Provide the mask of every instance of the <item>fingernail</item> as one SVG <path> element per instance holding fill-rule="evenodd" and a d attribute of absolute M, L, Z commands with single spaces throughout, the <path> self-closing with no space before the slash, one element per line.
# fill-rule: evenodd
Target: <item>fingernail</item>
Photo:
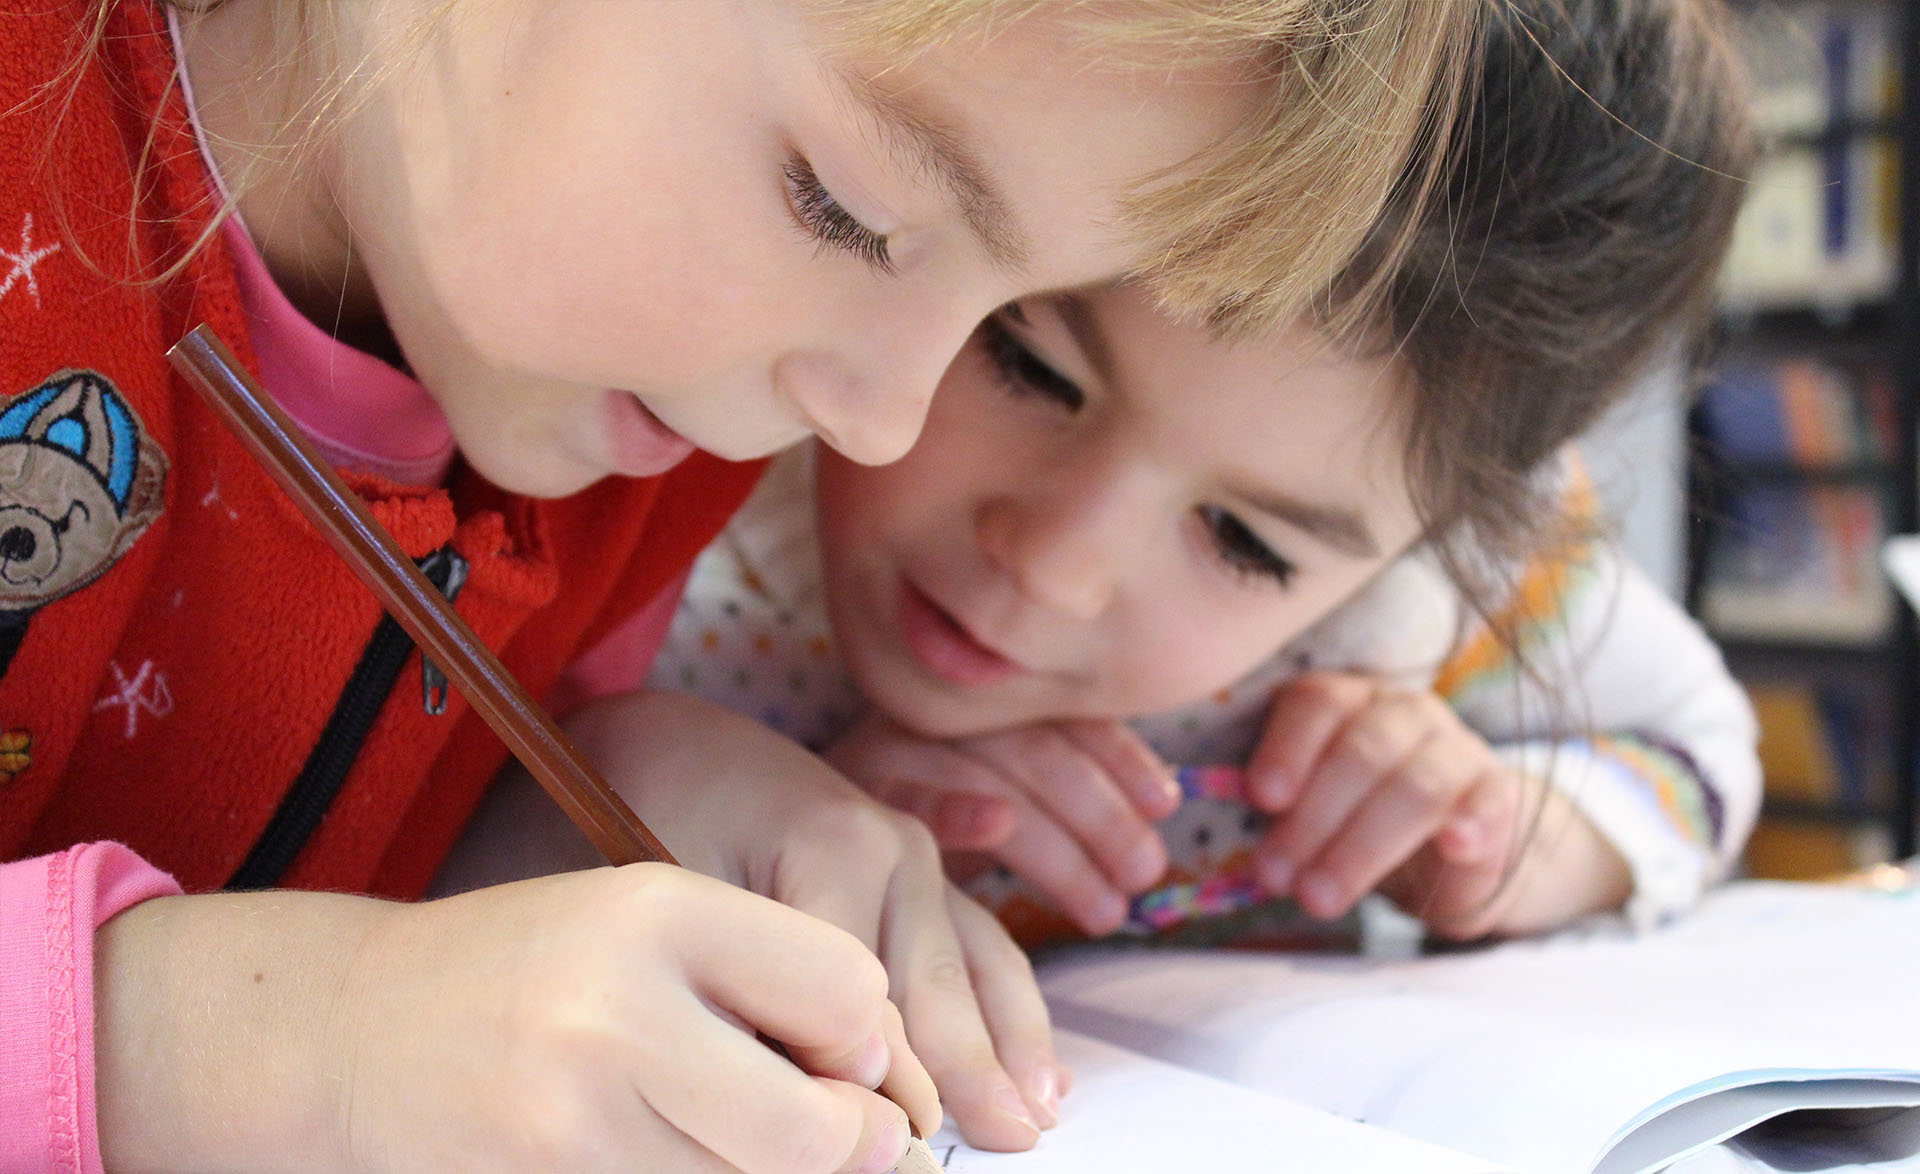
<path fill-rule="evenodd" d="M 1057 1079 L 1051 1065 L 1042 1065 L 1031 1078 L 1029 1084 L 1030 1091 L 1029 1100 L 1039 1111 L 1041 1127 L 1050 1129 L 1058 1124 L 1058 1098 Z"/>
<path fill-rule="evenodd" d="M 1130 906 L 1124 897 L 1116 893 L 1109 892 L 1100 897 L 1089 912 L 1089 925 L 1085 927 L 1094 935 L 1103 935 L 1111 932 L 1125 923 Z"/>
<path fill-rule="evenodd" d="M 1278 856 L 1270 856 L 1258 861 L 1258 871 L 1262 882 L 1270 893 L 1283 894 L 1288 892 L 1293 878 L 1294 866 L 1289 860 Z"/>
<path fill-rule="evenodd" d="M 871 1150 L 867 1159 L 859 1168 L 859 1174 L 887 1174 L 895 1169 L 905 1155 L 909 1137 L 907 1118 L 902 1115 L 882 1131 Z"/>
<path fill-rule="evenodd" d="M 995 1103 L 1009 1116 L 1037 1132 L 1041 1129 L 1035 1122 L 1025 1098 L 1011 1085 L 1001 1086 L 995 1095 Z"/>
<path fill-rule="evenodd" d="M 1337 884 L 1328 875 L 1311 873 L 1302 878 L 1297 888 L 1297 900 L 1312 915 L 1318 918 L 1330 918 L 1339 912 L 1342 901 L 1342 894 Z"/>
<path fill-rule="evenodd" d="M 1162 773 L 1160 787 L 1160 797 L 1162 809 L 1169 812 L 1179 805 L 1182 798 L 1182 791 L 1176 777 L 1169 773 Z"/>
<path fill-rule="evenodd" d="M 1128 855 L 1122 868 L 1124 885 L 1131 891 L 1137 891 L 1151 885 L 1165 869 L 1165 853 L 1158 838 L 1150 836 L 1143 839 Z"/>
<path fill-rule="evenodd" d="M 883 1081 L 890 1070 L 891 1064 L 890 1048 L 883 1034 L 876 1030 L 866 1042 L 856 1063 L 853 1078 L 856 1083 L 868 1088 L 875 1088 Z"/>
<path fill-rule="evenodd" d="M 1451 832 L 1455 854 L 1463 858 L 1468 858 L 1478 853 L 1485 839 L 1478 824 L 1470 820 L 1462 820 L 1452 825 Z"/>
<path fill-rule="evenodd" d="M 1284 807 L 1290 798 L 1290 784 L 1285 771 L 1270 767 L 1253 776 L 1249 781 L 1252 797 L 1259 803 L 1273 809 Z"/>

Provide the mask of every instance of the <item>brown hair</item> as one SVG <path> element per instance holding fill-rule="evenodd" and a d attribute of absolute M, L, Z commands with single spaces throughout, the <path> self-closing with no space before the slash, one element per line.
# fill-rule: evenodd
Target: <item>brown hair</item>
<path fill-rule="evenodd" d="M 1727 10 L 1718 0 L 1507 0 L 1482 32 L 1479 92 L 1453 128 L 1456 154 L 1432 206 L 1399 201 L 1334 292 L 1334 302 L 1390 266 L 1389 293 L 1365 334 L 1376 345 L 1394 346 L 1413 377 L 1403 419 L 1409 486 L 1428 537 L 1471 599 L 1489 597 L 1473 568 L 1507 564 L 1564 536 L 1542 530 L 1560 515 L 1539 473 L 1552 455 L 1591 426 L 1656 358 L 1697 346 L 1754 154 L 1743 71 L 1730 43 Z M 1408 222 L 1417 226 L 1400 254 L 1382 243 Z"/>
<path fill-rule="evenodd" d="M 1744 71 L 1730 43 L 1729 14 L 1720 0 L 1502 0 L 1480 33 L 1478 86 L 1451 129 L 1449 166 L 1431 202 L 1396 196 L 1368 244 L 1330 289 L 1321 317 L 1335 340 L 1374 354 L 1394 351 L 1407 375 L 1399 410 L 1408 489 L 1430 550 L 1490 639 L 1516 664 L 1516 703 L 1523 678 L 1542 685 L 1560 738 L 1589 730 L 1582 700 L 1565 689 L 1570 663 L 1541 664 L 1534 636 L 1549 634 L 1555 621 L 1508 602 L 1538 573 L 1556 592 L 1572 588 L 1563 571 L 1596 526 L 1593 514 L 1563 509 L 1560 485 L 1542 475 L 1554 455 L 1594 424 L 1656 359 L 1697 349 L 1754 154 Z M 1509 882 L 1545 826 L 1544 778 L 1514 776 L 1532 811 L 1507 863 Z M 1360 316 L 1341 317 L 1341 308 L 1384 280 L 1386 295 Z"/>

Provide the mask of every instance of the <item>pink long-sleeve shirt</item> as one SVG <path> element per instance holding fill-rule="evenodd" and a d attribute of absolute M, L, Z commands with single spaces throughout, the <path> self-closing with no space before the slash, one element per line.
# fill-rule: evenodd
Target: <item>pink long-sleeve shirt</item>
<path fill-rule="evenodd" d="M 95 1116 L 93 1024 L 93 943 L 96 929 L 139 900 L 181 892 L 172 878 L 116 843 L 82 845 L 45 857 L 0 864 L 0 1171 L 97 1174 L 102 1168 Z M 455 451 L 447 422 L 427 390 L 405 373 L 337 342 L 302 316 L 278 289 L 237 215 L 223 226 L 267 388 L 331 461 L 406 483 L 435 484 L 444 478 Z M 547 702 L 559 711 L 588 699 L 639 686 L 665 632 L 680 592 L 672 588 L 588 651 L 562 676 Z"/>
<path fill-rule="evenodd" d="M 181 891 L 172 879 L 117 843 L 98 843 L 0 866 L 0 1014 L 0 1168 L 14 1174 L 91 1174 L 103 1170 L 95 1112 L 93 1028 L 93 969 L 95 930 L 114 916 L 140 901 Z"/>

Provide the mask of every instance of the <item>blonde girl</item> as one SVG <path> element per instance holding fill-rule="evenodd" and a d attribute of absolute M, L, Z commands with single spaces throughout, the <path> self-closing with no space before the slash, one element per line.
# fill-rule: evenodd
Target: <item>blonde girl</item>
<path fill-rule="evenodd" d="M 1051 1069 L 1043 1014 L 1002 936 L 946 892 L 930 845 L 811 759 L 795 767 L 781 743 L 708 771 L 700 731 L 654 720 L 635 673 L 595 674 L 598 648 L 647 659 L 646 618 L 753 481 L 752 459 L 811 434 L 862 462 L 895 458 L 913 442 L 939 374 L 978 319 L 1009 298 L 1138 271 L 1184 305 L 1251 288 L 1248 315 L 1282 308 L 1351 253 L 1459 66 L 1472 6 L 1401 0 L 1083 5 L 771 0 L 399 0 L 392 2 L 8 0 L 0 15 L 0 745 L 0 1164 L 10 1168 L 884 1170 L 938 1116 L 930 1070 L 968 1134 L 1007 1147 L 1034 1139 L 1008 1111 Z M 528 686 L 584 699 L 568 720 L 641 797 L 642 813 L 686 858 L 792 908 L 686 870 L 610 869 L 418 906 L 368 898 L 417 896 L 505 756 L 165 365 L 165 348 L 204 320 L 238 351 Z M 1257 200 L 1286 189 L 1332 201 L 1311 218 Z M 850 834 L 865 848 L 854 865 L 820 847 Z M 958 956 L 979 980 L 954 987 L 939 962 Z M 756 1030 L 786 1042 L 793 1064 L 756 1042 Z"/>

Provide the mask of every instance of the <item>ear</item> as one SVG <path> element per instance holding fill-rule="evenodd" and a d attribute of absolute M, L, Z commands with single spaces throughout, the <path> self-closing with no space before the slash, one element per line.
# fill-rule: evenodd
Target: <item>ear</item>
<path fill-rule="evenodd" d="M 118 559 L 164 511 L 164 493 L 168 464 L 164 451 L 142 429 L 138 442 L 138 457 L 131 486 L 109 562 Z"/>

